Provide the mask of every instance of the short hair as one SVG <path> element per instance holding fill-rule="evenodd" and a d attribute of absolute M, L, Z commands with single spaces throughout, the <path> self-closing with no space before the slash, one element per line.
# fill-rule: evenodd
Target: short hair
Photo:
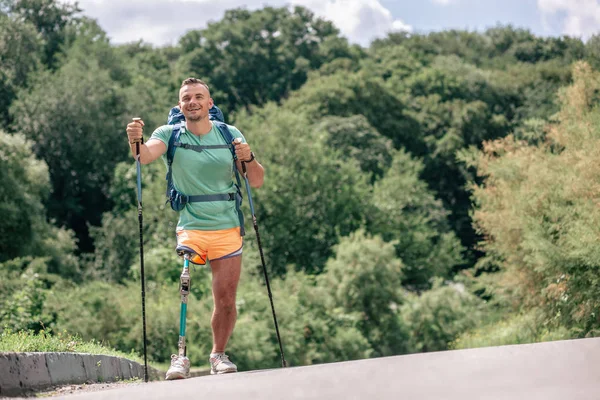
<path fill-rule="evenodd" d="M 204 86 L 210 93 L 210 89 L 208 85 L 203 81 L 197 78 L 191 77 L 183 80 L 181 86 L 182 87 L 186 85 L 195 84 L 199 84 Z"/>

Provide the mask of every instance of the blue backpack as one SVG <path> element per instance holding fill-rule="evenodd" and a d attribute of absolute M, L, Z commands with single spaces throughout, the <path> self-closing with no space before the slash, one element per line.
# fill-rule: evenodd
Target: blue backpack
<path fill-rule="evenodd" d="M 233 143 L 234 138 L 224 120 L 223 114 L 217 106 L 213 106 L 209 111 L 209 119 L 216 125 L 226 144 L 220 145 L 192 145 L 179 142 L 182 130 L 185 125 L 185 118 L 178 106 L 171 108 L 168 116 L 167 123 L 173 126 L 173 130 L 169 140 L 166 157 L 167 157 L 167 173 L 166 177 L 167 183 L 166 197 L 171 206 L 174 211 L 181 211 L 187 203 L 196 202 L 223 201 L 235 201 L 237 211 L 240 222 L 241 236 L 245 235 L 243 214 L 241 210 L 242 199 L 241 188 L 241 183 L 236 164 L 237 157 Z M 205 150 L 227 148 L 231 150 L 233 166 L 237 183 L 234 184 L 237 191 L 230 193 L 207 195 L 187 195 L 180 192 L 174 187 L 172 180 L 172 164 L 175 156 L 175 152 L 178 147 L 183 149 L 201 152 Z"/>

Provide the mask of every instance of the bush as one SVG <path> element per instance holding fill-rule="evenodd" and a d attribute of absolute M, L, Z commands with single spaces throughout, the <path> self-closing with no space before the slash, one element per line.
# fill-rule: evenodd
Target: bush
<path fill-rule="evenodd" d="M 439 351 L 448 349 L 448 344 L 455 340 L 457 336 L 474 327 L 480 322 L 485 311 L 484 304 L 481 300 L 467 291 L 462 284 L 454 283 L 445 286 L 440 278 L 438 279 L 431 290 L 424 292 L 419 296 L 415 295 L 408 296 L 401 310 L 401 317 L 410 331 L 413 350 L 418 352 Z"/>

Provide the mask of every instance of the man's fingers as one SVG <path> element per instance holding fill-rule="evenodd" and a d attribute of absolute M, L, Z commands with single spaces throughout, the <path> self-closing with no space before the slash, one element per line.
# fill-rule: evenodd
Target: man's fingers
<path fill-rule="evenodd" d="M 143 128 L 144 124 L 141 118 L 133 118 L 133 121 L 128 124 L 126 129 L 130 142 L 140 142 L 143 136 Z"/>
<path fill-rule="evenodd" d="M 142 119 L 138 117 L 135 117 L 131 119 L 134 121 L 132 122 L 140 124 L 143 128 L 144 124 L 144 123 Z"/>
<path fill-rule="evenodd" d="M 251 158 L 251 154 L 250 147 L 247 143 L 242 143 L 242 139 L 240 138 L 236 138 L 232 141 L 235 146 L 236 157 L 243 162 Z"/>

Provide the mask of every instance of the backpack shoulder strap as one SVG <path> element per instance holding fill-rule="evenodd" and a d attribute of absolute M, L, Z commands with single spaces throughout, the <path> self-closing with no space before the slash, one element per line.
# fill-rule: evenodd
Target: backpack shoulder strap
<path fill-rule="evenodd" d="M 227 144 L 232 154 L 233 160 L 233 168 L 237 184 L 236 185 L 236 207 L 238 215 L 240 222 L 240 230 L 241 236 L 244 236 L 245 234 L 243 213 L 241 209 L 242 200 L 241 189 L 241 181 L 237 167 L 236 163 L 237 159 L 237 156 L 235 152 L 235 147 L 233 144 L 234 137 L 228 127 L 224 122 L 213 120 L 212 122 L 216 125 L 223 138 Z"/>
<path fill-rule="evenodd" d="M 166 176 L 167 184 L 166 194 L 169 199 L 172 185 L 172 165 L 176 148 L 175 143 L 180 138 L 182 125 L 180 124 L 174 124 L 169 140 L 167 148 L 167 152 L 166 156 L 167 160 L 167 174 Z"/>
<path fill-rule="evenodd" d="M 226 124 L 220 121 L 213 120 L 212 122 L 216 125 L 218 129 L 226 143 L 229 147 L 235 160 L 236 158 L 234 146 L 232 144 L 234 138 L 231 132 Z"/>
<path fill-rule="evenodd" d="M 167 163 L 169 167 L 171 166 L 173 161 L 174 155 L 176 149 L 175 142 L 178 142 L 181 135 L 182 125 L 180 124 L 174 124 L 171 135 L 168 142 L 167 151 L 166 158 L 167 156 Z"/>

